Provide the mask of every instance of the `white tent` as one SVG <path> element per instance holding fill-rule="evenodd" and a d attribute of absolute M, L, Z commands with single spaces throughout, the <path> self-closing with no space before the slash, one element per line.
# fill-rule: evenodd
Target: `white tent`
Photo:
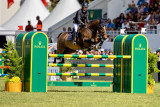
<path fill-rule="evenodd" d="M 53 11 L 52 12 L 43 22 L 43 30 L 48 31 L 48 28 L 52 26 L 58 22 L 62 20 L 70 15 L 76 11 L 81 8 L 81 7 L 78 1 L 76 0 L 60 0 L 60 1 Z"/>
<path fill-rule="evenodd" d="M 9 9 L 7 3 L 9 1 L 5 0 L 0 0 L 0 25 L 1 25 L 7 22 L 17 11 L 20 7 L 20 1 L 22 0 L 14 0 L 14 2 Z"/>
<path fill-rule="evenodd" d="M 0 31 L 5 30 L 4 28 L 0 27 Z"/>
<path fill-rule="evenodd" d="M 0 27 L 0 36 L 6 36 L 6 39 L 7 41 L 12 41 L 13 44 L 15 42 L 14 39 L 15 39 L 13 35 L 15 35 L 15 31 L 9 31 L 3 28 L 3 27 Z M 12 36 L 9 36 L 9 35 L 12 35 Z M 7 36 L 6 36 L 7 35 Z"/>
<path fill-rule="evenodd" d="M 41 1 L 42 0 L 25 0 L 25 1 L 22 6 L 17 12 L 8 22 L 1 26 L 5 28 L 5 29 L 12 30 L 18 30 L 18 26 L 23 26 L 25 29 L 26 24 L 27 26 L 27 21 L 30 20 L 32 25 L 35 26 L 37 22 L 36 20 L 36 16 L 40 16 L 40 19 L 43 20 L 49 15 L 49 13 L 47 9 L 45 7 Z"/>

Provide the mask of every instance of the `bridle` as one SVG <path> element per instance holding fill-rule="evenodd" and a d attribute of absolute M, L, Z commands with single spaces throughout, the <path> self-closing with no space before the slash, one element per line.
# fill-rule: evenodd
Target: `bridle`
<path fill-rule="evenodd" d="M 103 26 L 100 24 L 98 28 L 98 37 L 102 40 L 100 41 L 105 41 L 106 39 L 104 36 L 106 35 L 104 31 L 102 30 L 105 30 L 104 26 Z"/>

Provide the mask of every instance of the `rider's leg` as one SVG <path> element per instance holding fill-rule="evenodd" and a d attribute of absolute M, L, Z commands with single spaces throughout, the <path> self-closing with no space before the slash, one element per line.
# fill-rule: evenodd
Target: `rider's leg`
<path fill-rule="evenodd" d="M 78 29 L 78 24 L 74 24 L 74 32 L 73 37 L 74 41 L 73 39 L 73 44 L 76 44 L 76 40 Z"/>

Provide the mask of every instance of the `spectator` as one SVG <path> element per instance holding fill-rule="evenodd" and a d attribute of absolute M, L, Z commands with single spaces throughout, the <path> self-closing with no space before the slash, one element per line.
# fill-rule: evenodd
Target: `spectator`
<path fill-rule="evenodd" d="M 116 20 L 115 29 L 120 30 L 122 25 L 120 22 L 120 18 L 117 18 Z"/>
<path fill-rule="evenodd" d="M 141 18 L 140 20 L 139 26 L 139 30 L 141 30 L 143 27 L 144 29 L 145 24 Z"/>
<path fill-rule="evenodd" d="M 141 16 L 139 13 L 135 13 L 137 14 L 133 15 L 133 17 L 132 21 L 137 22 L 138 20 Z"/>
<path fill-rule="evenodd" d="M 127 19 L 130 21 L 132 21 L 133 17 L 134 16 L 130 13 L 127 14 Z"/>
<path fill-rule="evenodd" d="M 113 19 L 113 27 L 115 31 L 116 29 L 116 27 L 115 26 L 117 22 L 116 23 L 116 19 Z"/>
<path fill-rule="evenodd" d="M 143 14 L 144 10 L 145 9 L 141 6 L 138 6 L 138 13 Z"/>
<path fill-rule="evenodd" d="M 121 13 L 119 17 L 121 25 L 124 21 L 125 17 L 123 13 Z"/>
<path fill-rule="evenodd" d="M 105 50 L 105 55 L 109 55 L 109 51 L 107 50 Z"/>
<path fill-rule="evenodd" d="M 144 11 L 145 13 L 149 11 L 149 7 L 147 2 L 146 1 Z"/>
<path fill-rule="evenodd" d="M 142 3 L 145 3 L 145 0 L 139 0 L 137 4 L 139 6 L 141 6 Z"/>
<path fill-rule="evenodd" d="M 90 55 L 94 55 L 94 50 L 91 50 L 90 53 Z"/>
<path fill-rule="evenodd" d="M 145 3 L 146 1 L 149 5 L 150 4 L 150 0 L 145 0 Z"/>
<path fill-rule="evenodd" d="M 132 15 L 136 14 L 138 11 L 138 10 L 135 4 L 132 4 L 132 10 L 131 11 Z"/>
<path fill-rule="evenodd" d="M 31 25 L 31 21 L 28 21 L 28 25 L 26 26 L 25 31 L 28 32 L 33 31 L 33 26 Z"/>
<path fill-rule="evenodd" d="M 154 12 L 153 14 L 153 18 L 157 24 L 158 22 L 159 24 L 159 18 L 160 18 L 158 13 L 156 12 Z"/>
<path fill-rule="evenodd" d="M 146 14 L 147 17 L 143 20 L 147 22 L 148 22 L 151 17 L 151 15 L 148 11 Z"/>
<path fill-rule="evenodd" d="M 83 51 L 81 50 L 79 50 L 79 55 L 83 55 Z"/>
<path fill-rule="evenodd" d="M 86 55 L 89 55 L 89 51 L 86 51 Z"/>
<path fill-rule="evenodd" d="M 160 22 L 160 12 L 159 14 L 159 24 Z"/>
<path fill-rule="evenodd" d="M 149 9 L 148 11 L 150 14 L 153 10 L 154 12 L 154 8 L 153 5 L 149 5 Z"/>
<path fill-rule="evenodd" d="M 72 31 L 71 27 L 68 27 L 68 32 L 72 32 Z"/>
<path fill-rule="evenodd" d="M 160 12 L 160 6 L 159 4 L 157 12 Z"/>
<path fill-rule="evenodd" d="M 105 55 L 104 49 L 101 49 L 101 55 Z"/>
<path fill-rule="evenodd" d="M 153 5 L 154 1 L 155 0 L 150 0 L 149 4 L 152 5 Z"/>
<path fill-rule="evenodd" d="M 64 26 L 63 28 L 63 32 L 66 32 L 66 28 Z"/>
<path fill-rule="evenodd" d="M 132 5 L 130 4 L 128 4 L 128 7 L 126 11 L 125 12 L 127 15 L 130 11 L 131 13 L 132 7 Z"/>
<path fill-rule="evenodd" d="M 128 21 L 127 23 L 127 19 L 124 19 L 124 23 L 122 25 L 122 29 L 127 29 L 125 28 L 129 29 L 130 27 Z"/>
<path fill-rule="evenodd" d="M 159 0 L 154 0 L 153 4 L 159 4 Z"/>
<path fill-rule="evenodd" d="M 108 22 L 107 29 L 108 30 L 113 30 L 114 29 L 114 25 L 111 21 L 111 19 L 108 19 L 107 24 Z"/>
<path fill-rule="evenodd" d="M 158 9 L 158 4 L 156 2 L 154 5 L 154 11 L 156 12 Z"/>
<path fill-rule="evenodd" d="M 98 50 L 95 50 L 94 55 L 98 55 Z"/>

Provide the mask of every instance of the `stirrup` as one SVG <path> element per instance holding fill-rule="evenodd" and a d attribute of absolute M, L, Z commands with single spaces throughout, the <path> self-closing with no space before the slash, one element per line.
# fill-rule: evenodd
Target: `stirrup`
<path fill-rule="evenodd" d="M 76 41 L 73 41 L 73 45 L 76 45 Z"/>

